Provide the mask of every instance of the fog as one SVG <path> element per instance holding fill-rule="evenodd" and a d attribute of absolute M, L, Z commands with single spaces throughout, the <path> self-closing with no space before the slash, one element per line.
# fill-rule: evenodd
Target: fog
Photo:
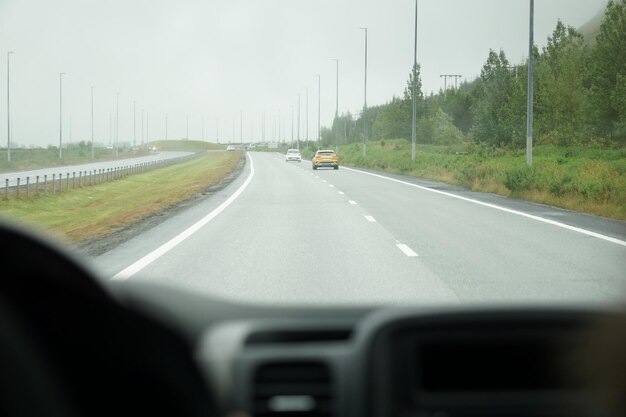
<path fill-rule="evenodd" d="M 297 127 L 298 93 L 300 97 L 300 138 L 317 136 L 318 73 L 320 77 L 321 125 L 330 126 L 336 109 L 336 58 L 339 62 L 339 113 L 360 111 L 364 98 L 364 31 L 358 28 L 368 27 L 367 103 L 371 105 L 381 104 L 403 93 L 413 60 L 414 1 L 332 0 L 188 0 L 182 1 L 0 0 L 0 77 L 0 144 L 7 146 L 7 51 L 14 51 L 10 56 L 10 107 L 13 142 L 23 146 L 59 144 L 60 75 L 63 71 L 63 143 L 91 140 L 91 86 L 94 92 L 94 126 L 96 142 L 109 143 L 111 127 L 119 111 L 119 142 L 142 142 L 142 113 L 144 117 L 143 140 L 165 139 L 166 113 L 168 139 L 217 139 L 221 142 L 277 139 L 279 114 L 282 140 L 291 139 L 292 119 Z M 422 67 L 423 90 L 428 94 L 444 87 L 440 74 L 461 74 L 464 81 L 477 77 L 490 49 L 503 49 L 513 63 L 521 63 L 528 54 L 528 0 L 420 0 L 418 8 L 418 60 Z M 541 48 L 559 19 L 577 28 L 601 10 L 607 0 L 535 0 L 535 43 Z M 265 119 L 265 135 L 260 131 Z"/>

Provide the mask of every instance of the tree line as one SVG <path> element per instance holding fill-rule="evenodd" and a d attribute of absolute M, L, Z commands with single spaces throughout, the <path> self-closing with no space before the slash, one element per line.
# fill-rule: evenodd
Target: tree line
<path fill-rule="evenodd" d="M 626 141 L 626 0 L 610 0 L 594 42 L 585 42 L 581 33 L 559 20 L 545 47 L 534 49 L 534 113 L 533 136 L 536 144 L 570 146 L 603 143 L 623 146 Z M 457 88 L 425 96 L 422 91 L 419 64 L 412 68 L 402 97 L 393 97 L 388 103 L 370 107 L 358 115 L 345 113 L 335 118 L 332 127 L 322 129 L 322 139 L 325 145 L 331 145 L 361 142 L 367 130 L 368 140 L 411 139 L 412 105 L 413 82 L 415 85 L 418 118 L 416 135 L 418 143 L 445 145 L 474 141 L 497 147 L 524 147 L 526 139 L 526 110 L 528 67 L 527 62 L 513 66 L 503 51 L 490 50 L 479 77 L 470 82 L 464 82 Z"/>

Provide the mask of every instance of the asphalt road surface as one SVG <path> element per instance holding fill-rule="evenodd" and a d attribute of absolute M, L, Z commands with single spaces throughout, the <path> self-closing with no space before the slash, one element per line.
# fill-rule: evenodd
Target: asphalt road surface
<path fill-rule="evenodd" d="M 249 153 L 246 167 L 238 179 L 211 197 L 91 261 L 106 280 L 152 280 L 235 300 L 279 304 L 337 304 L 473 302 L 590 302 L 623 301 L 626 293 L 626 223 L 482 193 L 474 193 L 461 188 L 413 178 L 346 168 L 313 171 L 309 161 L 285 163 L 282 155 L 272 153 Z"/>

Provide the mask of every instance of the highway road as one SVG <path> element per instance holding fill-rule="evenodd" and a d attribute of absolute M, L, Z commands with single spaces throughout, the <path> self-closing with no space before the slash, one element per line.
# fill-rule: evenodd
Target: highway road
<path fill-rule="evenodd" d="M 53 174 L 63 174 L 82 171 L 89 171 L 103 169 L 103 170 L 133 165 L 167 160 L 190 155 L 193 153 L 191 152 L 167 151 L 165 152 L 160 152 L 149 155 L 138 157 L 88 163 L 72 165 L 59 166 L 30 170 L 7 172 L 0 173 L 0 186 L 5 186 L 7 178 L 9 181 L 8 185 L 11 187 L 17 185 L 17 178 L 21 178 L 22 184 L 25 184 L 25 178 L 29 176 L 33 184 L 36 176 L 40 176 L 42 182 L 44 175 L 48 175 L 48 180 L 51 180 Z"/>
<path fill-rule="evenodd" d="M 475 302 L 600 302 L 624 300 L 626 293 L 626 223 L 482 193 L 475 193 L 461 188 L 408 177 L 346 168 L 313 171 L 309 162 L 286 163 L 280 154 L 250 152 L 242 174 L 227 187 L 196 205 L 108 252 L 90 260 L 105 280 L 150 280 L 235 300 L 276 304 L 345 304 Z"/>

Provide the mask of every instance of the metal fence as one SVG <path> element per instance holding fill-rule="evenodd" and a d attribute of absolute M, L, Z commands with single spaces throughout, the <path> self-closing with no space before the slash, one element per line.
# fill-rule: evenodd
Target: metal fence
<path fill-rule="evenodd" d="M 69 170 L 68 167 L 51 168 L 49 174 L 32 176 L 18 177 L 15 184 L 9 184 L 9 179 L 5 177 L 3 187 L 3 195 L 5 199 L 14 198 L 30 198 L 34 196 L 60 193 L 74 189 L 97 186 L 97 185 L 125 178 L 131 175 L 142 173 L 190 160 L 207 153 L 202 152 L 170 159 L 146 162 L 109 168 L 86 170 Z"/>

